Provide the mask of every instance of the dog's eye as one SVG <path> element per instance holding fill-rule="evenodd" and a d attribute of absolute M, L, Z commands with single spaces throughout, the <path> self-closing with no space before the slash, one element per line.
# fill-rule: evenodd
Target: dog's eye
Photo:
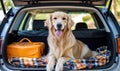
<path fill-rule="evenodd" d="M 66 18 L 64 17 L 61 19 L 66 20 Z"/>
<path fill-rule="evenodd" d="M 52 19 L 56 20 L 58 18 L 55 17 Z"/>

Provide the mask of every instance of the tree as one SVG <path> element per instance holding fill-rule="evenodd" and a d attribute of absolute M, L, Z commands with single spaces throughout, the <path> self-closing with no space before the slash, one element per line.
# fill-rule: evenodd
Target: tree
<path fill-rule="evenodd" d="M 8 10 L 12 7 L 14 7 L 14 5 L 12 1 L 13 0 L 3 0 L 3 1 L 5 5 L 5 9 Z"/>
<path fill-rule="evenodd" d="M 115 16 L 120 23 L 120 14 L 119 16 L 120 12 L 120 0 L 113 0 L 112 5 L 112 11 Z"/>

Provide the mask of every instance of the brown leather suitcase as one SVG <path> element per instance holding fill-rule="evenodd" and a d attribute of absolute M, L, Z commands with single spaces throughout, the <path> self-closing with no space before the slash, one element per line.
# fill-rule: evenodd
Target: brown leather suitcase
<path fill-rule="evenodd" d="M 44 51 L 45 45 L 43 42 L 31 42 L 28 38 L 24 38 L 22 39 L 18 42 L 14 42 L 14 43 L 8 45 L 7 48 L 7 56 L 8 58 L 15 57 L 23 57 L 36 58 L 40 58 L 42 55 Z M 22 41 L 27 40 L 27 42 L 24 42 Z"/>

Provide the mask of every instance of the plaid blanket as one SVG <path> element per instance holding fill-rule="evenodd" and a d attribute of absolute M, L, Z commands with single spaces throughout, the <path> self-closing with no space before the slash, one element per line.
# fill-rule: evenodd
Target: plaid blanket
<path fill-rule="evenodd" d="M 101 47 L 96 49 L 98 50 L 96 50 L 99 54 L 94 57 L 90 57 L 85 59 L 72 59 L 68 61 L 64 64 L 64 69 L 71 70 L 80 69 L 89 68 L 93 68 L 94 67 L 106 65 L 109 61 L 110 55 L 111 57 L 111 53 L 108 49 L 107 51 L 107 47 L 105 46 Z M 18 58 L 12 57 L 14 58 L 9 58 L 8 60 L 11 65 L 19 67 L 34 67 L 32 68 L 39 67 L 45 67 L 48 62 L 48 60 L 44 58 Z"/>

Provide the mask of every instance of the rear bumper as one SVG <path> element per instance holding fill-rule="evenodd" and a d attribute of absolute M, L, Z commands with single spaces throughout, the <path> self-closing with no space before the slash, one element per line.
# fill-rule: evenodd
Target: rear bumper
<path fill-rule="evenodd" d="M 116 58 L 116 59 L 112 66 L 106 70 L 113 71 L 119 71 L 120 69 L 120 53 Z"/>
<path fill-rule="evenodd" d="M 111 67 L 104 69 L 100 69 L 102 70 L 98 69 L 100 70 L 91 70 L 94 71 L 109 71 L 107 70 L 112 71 L 119 71 L 120 69 L 120 56 L 119 54 L 117 58 L 116 56 L 116 60 Z M 0 71 L 15 71 L 13 70 L 11 70 L 6 67 L 2 59 L 0 59 Z M 14 70 L 16 71 L 20 71 L 21 70 Z M 81 71 L 79 70 L 74 70 L 75 71 Z M 84 71 L 88 71 L 90 70 L 86 70 Z M 70 71 L 71 71 L 71 70 L 70 69 Z M 72 70 L 72 71 L 73 71 L 73 70 Z"/>

